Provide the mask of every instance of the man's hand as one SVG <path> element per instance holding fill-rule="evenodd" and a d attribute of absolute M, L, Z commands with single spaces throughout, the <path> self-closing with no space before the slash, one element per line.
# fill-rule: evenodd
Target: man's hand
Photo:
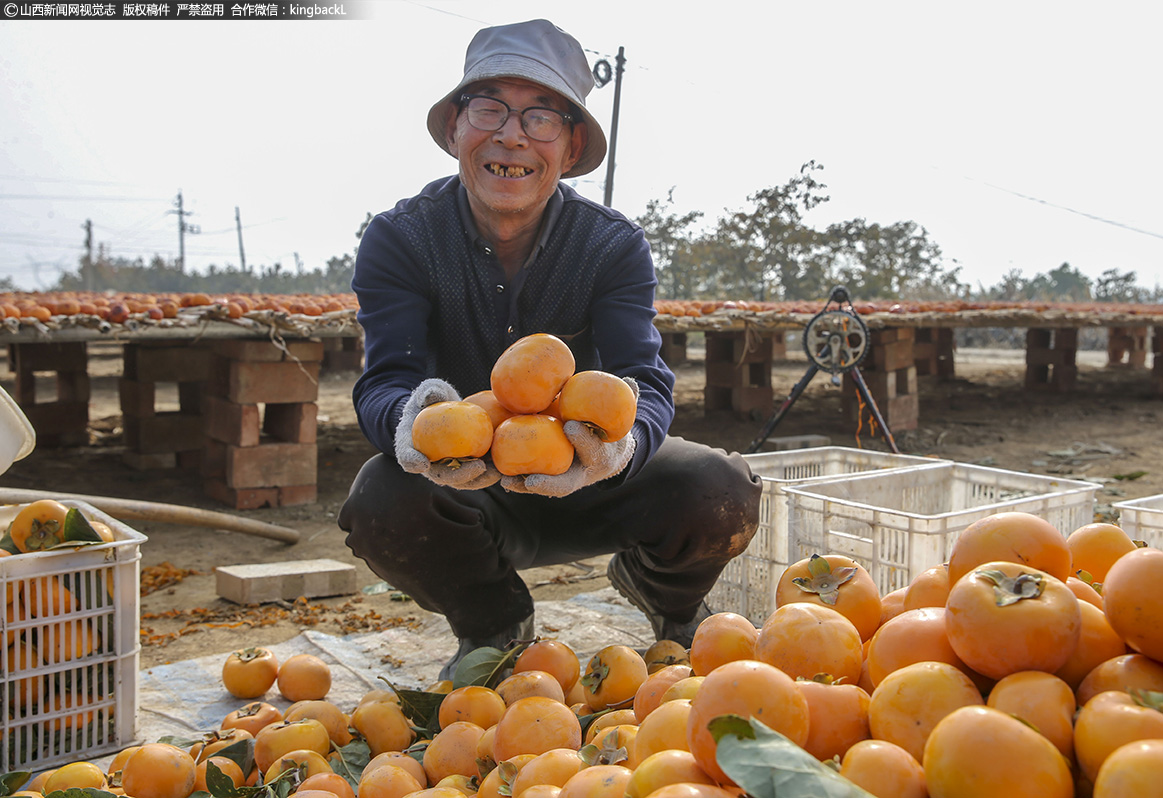
<path fill-rule="evenodd" d="M 567 421 L 564 426 L 565 434 L 575 448 L 575 461 L 566 472 L 560 475 L 533 474 L 522 476 L 502 476 L 501 483 L 506 490 L 518 493 L 531 493 L 551 497 L 563 497 L 591 484 L 619 474 L 631 460 L 635 447 L 635 440 L 631 432 L 617 442 L 606 443 L 587 425 L 578 421 Z"/>
<path fill-rule="evenodd" d="M 412 429 L 416 417 L 423 408 L 441 401 L 459 401 L 461 397 L 451 385 L 439 379 L 431 378 L 422 382 L 410 395 L 404 407 L 402 417 L 395 433 L 395 455 L 402 469 L 408 473 L 421 474 L 437 484 L 467 490 L 484 488 L 496 483 L 501 476 L 491 463 L 479 458 L 460 460 L 455 466 L 441 463 L 434 463 L 412 446 Z"/>

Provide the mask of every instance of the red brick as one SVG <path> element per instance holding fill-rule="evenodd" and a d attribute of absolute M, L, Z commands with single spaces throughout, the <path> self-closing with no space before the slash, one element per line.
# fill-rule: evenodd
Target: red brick
<path fill-rule="evenodd" d="M 62 343 L 29 343 L 13 344 L 11 350 L 12 360 L 15 364 L 13 370 L 17 372 L 26 371 L 64 371 L 83 372 L 87 371 L 87 345 L 83 342 L 66 342 Z"/>
<path fill-rule="evenodd" d="M 74 372 L 67 372 L 63 371 L 56 374 L 57 387 L 57 395 L 58 401 L 67 402 L 83 402 L 88 403 L 91 397 L 90 388 L 90 378 L 84 371 Z"/>
<path fill-rule="evenodd" d="M 280 441 L 296 443 L 315 443 L 317 427 L 317 403 L 268 403 L 265 407 L 262 426 L 265 433 Z"/>
<path fill-rule="evenodd" d="M 229 361 L 228 378 L 225 395 L 230 401 L 243 404 L 250 403 L 278 403 L 313 402 L 317 399 L 319 362 L 259 362 Z"/>
<path fill-rule="evenodd" d="M 203 417 L 173 412 L 163 412 L 149 418 L 123 417 L 124 435 L 127 449 L 142 454 L 170 453 L 201 448 L 205 437 Z"/>
<path fill-rule="evenodd" d="M 324 346 L 321 341 L 291 341 L 286 343 L 286 351 L 269 341 L 257 339 L 250 340 L 240 339 L 231 339 L 214 342 L 214 353 L 233 360 L 253 362 L 275 362 L 288 361 L 318 362 L 323 359 Z"/>
<path fill-rule="evenodd" d="M 894 371 L 914 365 L 913 348 L 913 343 L 911 339 L 905 340 L 900 340 L 881 345 L 877 344 L 872 345 L 871 360 L 871 370 L 882 371 Z"/>
<path fill-rule="evenodd" d="M 119 381 L 119 390 L 121 411 L 124 417 L 145 418 L 153 417 L 156 413 L 155 405 L 156 399 L 156 383 L 150 382 L 142 382 L 122 377 Z"/>
<path fill-rule="evenodd" d="M 203 344 L 178 346 L 172 345 L 161 346 L 142 344 L 130 344 L 125 346 L 123 376 L 142 381 L 163 382 L 192 382 L 203 381 L 208 377 L 211 364 L 211 354 L 209 348 Z"/>
<path fill-rule="evenodd" d="M 260 441 L 260 412 L 257 404 L 238 404 L 216 397 L 206 397 L 206 433 L 211 439 L 243 447 L 259 445 Z"/>
<path fill-rule="evenodd" d="M 887 344 L 902 341 L 915 341 L 915 335 L 914 328 L 904 327 L 890 327 L 870 331 L 870 341 L 874 344 Z"/>
<path fill-rule="evenodd" d="M 317 448 L 315 444 L 273 443 L 245 448 L 226 445 L 225 483 L 232 488 L 243 488 L 313 484 L 317 482 Z"/>
<path fill-rule="evenodd" d="M 89 408 L 88 403 L 78 402 L 52 402 L 22 407 L 23 411 L 36 432 L 38 447 L 48 448 L 62 446 L 88 445 L 88 430 Z"/>
<path fill-rule="evenodd" d="M 306 504 L 311 504 L 317 502 L 317 487 L 314 483 L 310 485 L 292 486 L 280 486 L 278 490 L 280 506 L 296 506 Z"/>
<path fill-rule="evenodd" d="M 203 482 L 204 493 L 211 498 L 239 510 L 278 506 L 279 497 L 277 488 L 272 487 L 239 489 L 233 488 L 218 480 L 209 479 Z"/>
<path fill-rule="evenodd" d="M 204 399 L 206 383 L 204 381 L 184 382 L 178 382 L 179 406 L 183 413 L 204 414 Z"/>

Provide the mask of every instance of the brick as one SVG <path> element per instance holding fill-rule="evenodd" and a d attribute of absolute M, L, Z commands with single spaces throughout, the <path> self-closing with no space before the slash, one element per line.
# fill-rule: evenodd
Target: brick
<path fill-rule="evenodd" d="M 307 504 L 314 504 L 317 500 L 317 485 L 311 484 L 312 485 L 289 486 L 278 486 L 279 505 L 284 507 L 291 506 L 297 506 Z"/>
<path fill-rule="evenodd" d="M 36 433 L 38 448 L 49 448 L 85 445 L 89 443 L 88 429 L 89 411 L 88 403 L 76 402 L 52 402 L 21 407 Z"/>
<path fill-rule="evenodd" d="M 90 388 L 90 378 L 85 371 L 75 372 L 61 371 L 56 374 L 58 401 L 67 402 L 81 402 L 88 403 L 91 397 Z"/>
<path fill-rule="evenodd" d="M 230 401 L 243 404 L 252 403 L 269 403 L 314 402 L 318 396 L 319 362 L 296 363 L 291 361 L 275 362 L 258 362 L 230 361 L 225 396 Z"/>
<path fill-rule="evenodd" d="M 217 441 L 238 446 L 257 446 L 260 441 L 260 412 L 257 404 L 238 404 L 216 397 L 206 397 L 206 435 Z"/>
<path fill-rule="evenodd" d="M 660 354 L 664 362 L 672 367 L 687 362 L 687 333 L 666 332 L 661 334 L 662 342 Z"/>
<path fill-rule="evenodd" d="M 123 375 L 140 381 L 163 382 L 195 382 L 207 379 L 211 366 L 211 351 L 206 345 L 160 346 L 140 344 L 142 345 L 126 345 L 124 353 Z"/>
<path fill-rule="evenodd" d="M 885 344 L 873 344 L 871 354 L 872 370 L 881 371 L 893 371 L 914 365 L 913 348 L 912 339 L 907 340 L 900 340 Z"/>
<path fill-rule="evenodd" d="M 363 367 L 363 352 L 340 351 L 328 351 L 324 353 L 321 370 L 329 373 L 352 372 L 360 372 Z"/>
<path fill-rule="evenodd" d="M 230 445 L 225 446 L 225 482 L 231 488 L 252 488 L 274 486 L 287 486 L 313 484 L 317 483 L 317 447 L 312 443 L 273 443 L 244 448 Z"/>
<path fill-rule="evenodd" d="M 770 363 L 772 358 L 771 334 L 749 335 L 744 331 L 731 331 L 729 332 L 707 332 L 705 337 L 706 345 L 706 363 L 727 362 L 735 364 L 748 363 Z"/>
<path fill-rule="evenodd" d="M 123 377 L 119 381 L 120 404 L 122 415 L 126 417 L 143 418 L 153 417 L 156 413 L 156 383 L 150 382 L 143 382 Z"/>
<path fill-rule="evenodd" d="M 15 364 L 13 371 L 62 371 L 83 372 L 87 371 L 87 345 L 83 342 L 65 342 L 63 343 L 25 343 L 12 345 L 12 360 Z"/>
<path fill-rule="evenodd" d="M 150 418 L 123 417 L 125 443 L 128 450 L 143 454 L 169 453 L 200 448 L 203 444 L 205 434 L 203 417 L 183 414 L 179 412 L 162 412 Z"/>
<path fill-rule="evenodd" d="M 199 471 L 203 455 L 203 449 L 192 449 L 194 450 L 181 451 L 176 453 L 176 467 L 183 470 Z"/>
<path fill-rule="evenodd" d="M 275 563 L 262 563 L 217 567 L 216 572 L 216 589 L 220 597 L 239 604 L 254 604 L 282 600 L 292 601 L 300 597 L 309 598 L 348 595 L 357 593 L 357 579 L 355 566 L 328 559 L 317 559 Z"/>
<path fill-rule="evenodd" d="M 1055 349 L 1027 349 L 1026 356 L 1026 366 L 1068 366 L 1074 364 L 1076 360 L 1076 350 L 1070 349 L 1063 350 Z"/>
<path fill-rule="evenodd" d="M 203 482 L 204 493 L 209 497 L 226 505 L 238 510 L 247 510 L 278 506 L 278 489 L 274 487 L 236 489 L 229 486 L 220 480 L 208 479 Z"/>
<path fill-rule="evenodd" d="M 215 342 L 213 346 L 214 353 L 229 359 L 252 362 L 277 362 L 288 361 L 319 362 L 323 359 L 324 346 L 321 341 L 291 341 L 286 343 L 286 352 L 281 348 L 266 340 L 229 339 Z"/>
<path fill-rule="evenodd" d="M 226 444 L 209 437 L 205 439 L 199 466 L 199 473 L 205 478 L 212 480 L 224 480 L 226 469 Z"/>
<path fill-rule="evenodd" d="M 145 454 L 131 451 L 127 451 L 122 454 L 121 461 L 130 468 L 141 471 L 166 470 L 176 468 L 178 464 L 176 452 Z"/>
<path fill-rule="evenodd" d="M 870 341 L 874 344 L 886 344 L 904 341 L 915 341 L 915 333 L 914 328 L 902 327 L 891 327 L 870 331 Z"/>
<path fill-rule="evenodd" d="M 704 387 L 704 412 L 708 413 L 717 410 L 730 410 L 739 418 L 749 420 L 757 420 L 765 418 L 772 412 L 774 405 L 774 393 L 771 387 L 755 387 L 741 386 L 733 387 L 711 386 Z"/>
<path fill-rule="evenodd" d="M 299 403 L 283 404 L 267 403 L 263 417 L 263 432 L 280 441 L 295 443 L 312 443 L 316 442 L 317 422 L 317 403 Z"/>
<path fill-rule="evenodd" d="M 179 406 L 183 413 L 198 414 L 204 414 L 204 399 L 206 383 L 202 381 L 178 381 Z"/>

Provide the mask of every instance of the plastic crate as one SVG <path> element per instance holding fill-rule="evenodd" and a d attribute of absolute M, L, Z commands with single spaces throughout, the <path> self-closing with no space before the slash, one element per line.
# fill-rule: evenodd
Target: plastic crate
<path fill-rule="evenodd" d="M 147 537 L 84 502 L 61 501 L 80 510 L 88 519 L 106 524 L 113 530 L 114 541 L 85 547 L 0 557 L 0 585 L 7 595 L 34 595 L 41 610 L 34 615 L 27 600 L 14 602 L 2 625 L 7 648 L 0 672 L 0 726 L 3 732 L 0 748 L 0 772 L 43 769 L 123 749 L 134 743 L 138 705 L 140 545 Z M 0 507 L 0 529 L 5 529 L 24 504 Z M 44 602 L 39 596 L 65 596 L 57 588 L 64 587 L 76 600 Z M 86 640 L 93 646 L 87 654 L 75 656 Z"/>
<path fill-rule="evenodd" d="M 1133 539 L 1145 541 L 1150 548 L 1163 548 L 1163 494 L 1161 494 L 1112 504 L 1119 512 L 1119 526 Z"/>
<path fill-rule="evenodd" d="M 790 556 L 798 560 L 815 553 L 848 555 L 868 569 L 883 595 L 908 584 L 912 578 L 927 568 L 946 562 L 957 536 L 974 521 L 999 512 L 1020 511 L 1040 516 L 1066 535 L 1078 527 L 1092 522 L 1098 484 L 965 464 L 951 463 L 918 467 L 907 471 L 844 477 L 787 488 Z"/>
<path fill-rule="evenodd" d="M 756 533 L 746 551 L 728 564 L 707 598 L 708 604 L 716 611 L 728 611 L 743 615 L 760 626 L 775 609 L 774 598 L 777 582 L 788 565 L 787 501 L 783 491 L 786 486 L 811 483 L 840 476 L 948 462 L 925 457 L 836 446 L 822 446 L 800 449 L 743 455 L 753 473 L 761 477 L 762 487 L 759 524 Z"/>

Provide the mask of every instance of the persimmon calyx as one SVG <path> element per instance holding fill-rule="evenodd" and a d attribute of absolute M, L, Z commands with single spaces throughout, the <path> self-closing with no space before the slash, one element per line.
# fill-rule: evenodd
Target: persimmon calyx
<path fill-rule="evenodd" d="M 596 693 L 609 674 L 610 670 L 609 665 L 598 658 L 592 669 L 582 677 L 581 681 L 584 687 L 588 689 L 591 693 Z"/>
<path fill-rule="evenodd" d="M 612 765 L 628 760 L 628 752 L 625 746 L 618 746 L 616 740 L 618 734 L 611 734 L 606 737 L 601 748 L 592 742 L 584 746 L 579 751 L 579 756 L 587 766 L 602 765 Z"/>
<path fill-rule="evenodd" d="M 1101 596 L 1103 583 L 1095 581 L 1092 574 L 1084 569 L 1079 569 L 1076 573 L 1077 578 L 1100 594 Z"/>
<path fill-rule="evenodd" d="M 1038 574 L 1024 572 L 1014 576 L 1009 576 L 999 570 L 983 569 L 976 572 L 977 576 L 991 583 L 993 587 L 996 606 L 1001 607 L 1011 605 L 1023 600 L 1041 597 L 1045 585 L 1043 576 Z"/>
<path fill-rule="evenodd" d="M 49 548 L 62 542 L 63 538 L 61 534 L 62 529 L 60 521 L 56 519 L 49 519 L 45 520 L 33 519 L 30 525 L 30 530 L 25 544 L 28 551 L 36 551 Z"/>
<path fill-rule="evenodd" d="M 857 572 L 857 568 L 853 566 L 842 567 L 833 570 L 829 562 L 823 557 L 814 553 L 808 561 L 809 577 L 798 577 L 791 579 L 792 583 L 805 592 L 816 594 L 824 604 L 835 605 L 839 597 L 839 588 L 853 578 Z"/>
<path fill-rule="evenodd" d="M 1128 692 L 1136 705 L 1158 711 L 1163 713 L 1163 692 L 1153 691 L 1140 688 L 1131 688 Z"/>
<path fill-rule="evenodd" d="M 238 650 L 234 654 L 241 662 L 249 662 L 269 654 L 267 650 L 259 647 L 249 647 L 249 648 Z"/>

